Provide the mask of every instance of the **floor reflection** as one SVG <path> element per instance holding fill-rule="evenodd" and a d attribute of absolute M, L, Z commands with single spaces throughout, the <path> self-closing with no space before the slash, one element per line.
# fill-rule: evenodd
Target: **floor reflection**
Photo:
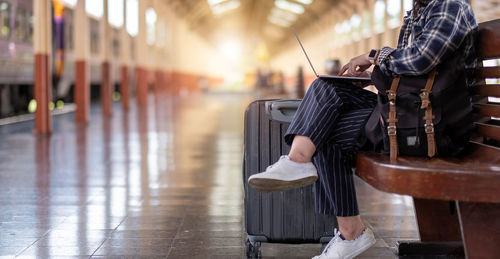
<path fill-rule="evenodd" d="M 0 136 L 0 257 L 39 258 L 139 257 L 152 258 L 244 258 L 244 232 L 241 163 L 243 147 L 243 114 L 251 96 L 240 94 L 208 94 L 185 97 L 150 97 L 148 107 L 138 108 L 132 104 L 130 112 L 124 112 L 116 106 L 114 117 L 101 117 L 98 104 L 91 108 L 91 123 L 84 125 L 76 125 L 71 114 L 54 117 L 54 134 L 50 137 L 35 137 L 28 129 L 33 127 L 29 122 L 0 127 L 0 132 L 9 132 Z M 379 247 L 384 251 L 374 250 L 367 256 L 382 255 L 391 257 L 391 252 L 387 253 L 391 240 L 403 235 L 412 238 L 416 236 L 411 202 L 406 198 L 377 192 L 357 181 L 359 197 L 366 223 L 379 229 Z M 280 258 L 307 258 L 319 251 L 318 245 L 285 246 L 266 244 L 263 248 L 264 255 Z M 402 231 L 394 231 L 395 226 Z"/>

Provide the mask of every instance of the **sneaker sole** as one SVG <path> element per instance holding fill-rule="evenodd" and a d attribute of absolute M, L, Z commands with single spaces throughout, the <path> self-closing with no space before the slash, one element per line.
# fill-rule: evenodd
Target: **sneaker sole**
<path fill-rule="evenodd" d="M 354 252 L 346 256 L 345 259 L 352 259 L 364 252 L 374 245 L 376 242 L 376 240 L 371 240 L 373 241 L 360 248 Z"/>
<path fill-rule="evenodd" d="M 265 192 L 269 192 L 282 191 L 294 188 L 298 188 L 310 185 L 314 183 L 318 178 L 317 176 L 311 176 L 291 181 L 287 181 L 272 179 L 260 179 L 258 178 L 249 180 L 249 185 L 253 188 L 260 191 Z"/>

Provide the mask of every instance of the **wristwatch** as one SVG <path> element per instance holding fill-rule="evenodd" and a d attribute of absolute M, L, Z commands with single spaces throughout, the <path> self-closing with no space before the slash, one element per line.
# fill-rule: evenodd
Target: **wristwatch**
<path fill-rule="evenodd" d="M 378 50 L 372 49 L 369 54 L 368 57 L 369 60 L 371 64 L 375 64 L 375 58 L 377 54 Z"/>

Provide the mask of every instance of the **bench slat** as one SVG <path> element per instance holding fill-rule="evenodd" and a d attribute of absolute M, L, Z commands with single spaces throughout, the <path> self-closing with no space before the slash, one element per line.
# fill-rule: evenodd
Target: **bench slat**
<path fill-rule="evenodd" d="M 495 97 L 500 97 L 500 85 L 496 84 L 492 85 L 478 85 L 473 88 L 472 89 L 472 94 L 475 95 L 479 95 Z"/>
<path fill-rule="evenodd" d="M 484 123 L 480 123 L 476 122 L 477 128 L 477 133 L 485 137 L 492 138 L 496 140 L 500 141 L 500 126 L 493 125 Z"/>
<path fill-rule="evenodd" d="M 475 104 L 474 106 L 478 113 L 484 116 L 500 118 L 500 105 L 496 104 Z"/>
<path fill-rule="evenodd" d="M 478 49 L 479 56 L 485 59 L 489 59 L 496 58 L 500 57 L 500 20 L 498 19 L 496 20 L 490 21 L 479 24 L 479 32 L 480 30 L 479 37 L 478 46 L 480 46 Z"/>
<path fill-rule="evenodd" d="M 462 158 L 439 158 L 429 159 L 421 157 L 399 157 L 396 162 L 391 162 L 389 156 L 376 153 L 366 152 L 357 155 L 356 174 L 365 181 L 376 188 L 383 191 L 413 196 L 419 198 L 445 200 L 455 200 L 477 202 L 489 202 L 500 203 L 500 198 L 498 186 L 500 186 L 500 149 L 480 144 L 472 144 L 470 153 Z"/>
<path fill-rule="evenodd" d="M 481 79 L 484 78 L 500 78 L 500 67 L 483 67 L 478 69 L 478 75 Z"/>

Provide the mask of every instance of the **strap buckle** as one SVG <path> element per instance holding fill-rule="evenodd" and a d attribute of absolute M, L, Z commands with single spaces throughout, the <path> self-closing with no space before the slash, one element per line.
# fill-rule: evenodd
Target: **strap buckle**
<path fill-rule="evenodd" d="M 389 136 L 396 136 L 397 129 L 395 125 L 393 126 L 387 126 L 387 131 Z"/>
<path fill-rule="evenodd" d="M 427 134 L 431 134 L 434 133 L 434 124 L 432 123 L 429 124 L 425 123 L 424 125 L 425 129 L 425 133 Z"/>
<path fill-rule="evenodd" d="M 430 92 L 424 91 L 422 91 L 419 95 L 422 100 L 429 100 L 430 98 Z"/>
<path fill-rule="evenodd" d="M 396 93 L 394 91 L 388 90 L 386 92 L 389 100 L 396 100 Z"/>

